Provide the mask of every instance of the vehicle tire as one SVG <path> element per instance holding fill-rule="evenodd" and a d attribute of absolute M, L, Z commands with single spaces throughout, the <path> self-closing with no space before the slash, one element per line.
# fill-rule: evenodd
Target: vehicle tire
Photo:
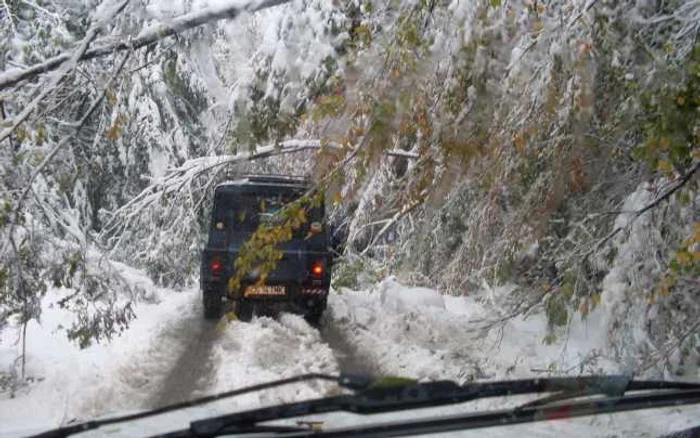
<path fill-rule="evenodd" d="M 222 305 L 221 298 L 218 294 L 205 292 L 204 291 L 203 296 L 204 318 L 210 320 L 212 320 L 220 318 L 222 310 Z"/>
<path fill-rule="evenodd" d="M 311 325 L 315 327 L 320 326 L 323 314 L 324 308 L 325 307 L 319 306 L 312 308 L 309 312 L 304 315 L 305 320 Z"/>
<path fill-rule="evenodd" d="M 254 304 L 249 301 L 244 299 L 239 299 L 236 303 L 235 313 L 237 318 L 241 321 L 245 322 L 249 322 L 252 318 L 254 309 Z"/>

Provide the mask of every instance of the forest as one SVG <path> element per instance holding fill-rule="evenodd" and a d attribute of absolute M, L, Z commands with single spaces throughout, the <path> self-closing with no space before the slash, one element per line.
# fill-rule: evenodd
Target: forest
<path fill-rule="evenodd" d="M 700 112 L 700 3 L 696 0 L 128 0 L 0 0 L 0 331 L 19 330 L 42 317 L 42 299 L 51 288 L 65 291 L 59 305 L 74 316 L 64 335 L 81 348 L 114 339 L 134 322 L 134 303 L 149 300 L 149 291 L 124 279 L 116 262 L 143 269 L 156 284 L 176 290 L 195 286 L 214 185 L 246 172 L 310 175 L 324 190 L 332 219 L 347 228 L 348 243 L 334 274 L 334 288 L 364 289 L 392 275 L 406 285 L 432 287 L 449 296 L 467 296 L 508 284 L 510 292 L 491 297 L 501 320 L 543 312 L 548 322 L 541 341 L 548 345 L 565 336 L 571 321 L 601 310 L 608 316 L 607 343 L 615 359 L 644 374 L 683 373 L 700 366 Z"/>

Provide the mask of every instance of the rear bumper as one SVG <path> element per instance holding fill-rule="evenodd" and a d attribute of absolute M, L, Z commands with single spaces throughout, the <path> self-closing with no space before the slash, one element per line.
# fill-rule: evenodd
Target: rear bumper
<path fill-rule="evenodd" d="M 203 293 L 231 299 L 237 299 L 242 298 L 250 301 L 271 303 L 320 302 L 326 302 L 330 287 L 330 284 L 295 284 L 286 283 L 282 284 L 268 283 L 267 286 L 284 286 L 284 295 L 245 293 L 245 291 L 254 284 L 243 284 L 241 291 L 237 291 L 231 296 L 227 290 L 227 282 L 221 281 L 210 281 L 202 284 L 202 289 Z"/>

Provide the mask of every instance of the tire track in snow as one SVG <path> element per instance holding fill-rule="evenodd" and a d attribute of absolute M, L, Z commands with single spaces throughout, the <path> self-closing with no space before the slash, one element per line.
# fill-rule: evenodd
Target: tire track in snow
<path fill-rule="evenodd" d="M 181 354 L 163 380 L 160 388 L 151 398 L 148 404 L 149 408 L 156 408 L 189 400 L 205 392 L 214 376 L 215 368 L 212 358 L 213 348 L 221 332 L 216 328 L 217 322 L 207 320 L 202 317 L 201 304 L 196 306 L 196 310 L 176 324 L 168 335 L 181 343 Z"/>
<path fill-rule="evenodd" d="M 202 316 L 201 305 L 197 304 L 190 313 L 174 324 L 164 336 L 177 344 L 177 350 L 181 353 L 162 380 L 157 390 L 152 393 L 145 407 L 156 408 L 190 400 L 198 397 L 280 378 L 311 372 L 337 372 L 336 357 L 341 356 L 322 337 L 320 333 L 310 326 L 300 317 L 293 315 L 280 315 L 276 318 L 255 318 L 250 322 L 233 322 L 220 329 L 215 321 L 207 321 Z M 244 404 L 264 404 L 271 401 L 278 402 L 296 393 L 297 389 L 289 388 L 290 393 L 285 395 L 286 388 L 272 394 L 260 393 Z M 313 389 L 319 385 L 312 384 Z"/>
<path fill-rule="evenodd" d="M 275 327 L 278 331 L 286 325 L 278 317 L 276 322 L 255 319 L 252 323 L 236 323 L 237 327 L 229 327 L 223 331 L 217 329 L 217 321 L 206 321 L 202 316 L 201 306 L 198 300 L 191 311 L 162 335 L 168 339 L 167 345 L 178 345 L 179 356 L 160 382 L 158 389 L 153 392 L 146 404 L 146 408 L 156 408 L 189 400 L 210 393 L 218 392 L 217 377 L 218 367 L 225 366 L 215 357 L 227 349 L 231 353 L 242 348 L 240 345 L 235 347 L 222 339 L 222 334 L 227 330 L 237 331 L 243 328 L 244 332 L 265 330 L 259 325 Z M 377 374 L 377 370 L 368 357 L 356 348 L 343 330 L 328 315 L 318 329 L 318 340 L 326 344 L 331 351 L 341 373 L 364 374 Z M 284 346 L 260 345 L 259 349 L 248 345 L 257 351 L 256 360 L 265 355 L 268 349 L 280 351 Z M 241 342 L 254 343 L 261 340 L 249 335 L 239 333 L 235 338 Z M 295 338 L 311 328 L 303 329 L 299 326 L 300 333 L 291 336 Z M 285 361 L 281 361 L 274 368 L 279 367 Z M 305 325 L 301 319 L 297 324 Z"/>
<path fill-rule="evenodd" d="M 202 334 L 200 301 L 198 292 L 191 290 L 181 293 L 169 291 L 161 294 L 156 302 L 138 309 L 137 318 L 123 338 L 117 338 L 112 345 L 96 346 L 86 352 L 83 367 L 93 372 L 78 369 L 81 385 L 80 389 L 69 394 L 65 409 L 67 418 L 87 419 L 134 410 L 149 409 L 162 389 L 188 348 L 187 333 Z M 90 353 L 99 355 L 92 359 Z M 102 357 L 110 358 L 106 362 Z"/>
<path fill-rule="evenodd" d="M 373 362 L 369 356 L 365 354 L 353 344 L 347 335 L 348 332 L 341 329 L 336 321 L 331 318 L 329 314 L 325 316 L 319 329 L 322 340 L 326 342 L 332 350 L 339 367 L 341 373 L 346 374 L 379 375 L 378 368 Z M 333 311 L 329 308 L 327 312 Z"/>

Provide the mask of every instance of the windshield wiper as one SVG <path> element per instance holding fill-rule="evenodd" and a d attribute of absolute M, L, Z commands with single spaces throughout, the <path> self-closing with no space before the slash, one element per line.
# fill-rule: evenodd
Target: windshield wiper
<path fill-rule="evenodd" d="M 465 384 L 461 385 L 451 381 L 441 381 L 418 383 L 413 380 L 349 375 L 308 374 L 222 393 L 141 413 L 72 425 L 36 435 L 43 438 L 64 437 L 110 424 L 133 421 L 218 400 L 298 382 L 321 379 L 333 382 L 355 393 L 260 408 L 192 422 L 190 428 L 158 436 L 175 437 L 205 437 L 226 434 L 253 433 L 268 433 L 275 436 L 340 436 L 349 434 L 363 436 L 407 435 L 501 425 L 674 405 L 700 403 L 700 384 L 658 381 L 635 381 L 627 376 L 603 376 L 529 379 Z M 462 403 L 483 398 L 534 394 L 545 393 L 550 395 L 513 409 L 422 420 L 401 421 L 325 431 L 318 428 L 266 425 L 260 423 L 309 415 L 343 411 L 361 414 L 373 414 Z M 645 391 L 641 394 L 625 395 L 636 391 Z"/>
<path fill-rule="evenodd" d="M 405 420 L 345 428 L 338 428 L 313 434 L 313 438 L 322 438 L 346 436 L 383 438 L 389 436 L 406 436 L 449 432 L 552 420 L 566 419 L 584 416 L 675 406 L 700 403 L 700 384 L 696 389 L 662 390 L 655 389 L 651 394 L 640 394 L 616 396 L 605 396 L 596 399 L 573 401 L 569 400 L 564 403 L 529 403 L 516 408 L 447 416 L 415 420 Z M 291 437 L 312 436 L 307 432 L 295 432 L 275 435 L 287 438 Z M 580 397 L 571 393 L 571 400 Z"/>
<path fill-rule="evenodd" d="M 60 438 L 87 431 L 96 429 L 103 426 L 112 424 L 138 420 L 166 413 L 209 403 L 222 399 L 234 397 L 290 384 L 313 380 L 324 380 L 334 382 L 340 386 L 352 389 L 357 383 L 345 377 L 318 373 L 311 373 L 273 381 L 203 397 L 142 412 L 99 420 L 94 420 L 62 427 L 31 436 L 26 438 Z M 364 384 L 360 379 L 359 384 Z"/>
<path fill-rule="evenodd" d="M 171 433 L 168 437 L 194 436 L 205 437 L 227 434 L 261 432 L 259 424 L 269 421 L 341 411 L 363 414 L 373 414 L 462 403 L 478 399 L 542 393 L 554 394 L 526 404 L 514 409 L 433 419 L 405 421 L 324 431 L 305 430 L 278 434 L 285 436 L 338 436 L 349 434 L 360 436 L 386 436 L 391 433 L 405 435 L 501 425 L 612 412 L 700 402 L 700 384 L 657 381 L 635 381 L 627 376 L 588 377 L 529 379 L 459 385 L 451 381 L 443 381 L 419 383 L 403 382 L 388 385 L 380 380 L 369 380 L 362 391 L 349 395 L 343 395 L 256 409 L 192 422 L 189 429 Z M 600 396 L 596 399 L 576 401 L 571 400 L 593 396 Z M 624 395 L 634 391 L 647 391 L 643 394 Z"/>

